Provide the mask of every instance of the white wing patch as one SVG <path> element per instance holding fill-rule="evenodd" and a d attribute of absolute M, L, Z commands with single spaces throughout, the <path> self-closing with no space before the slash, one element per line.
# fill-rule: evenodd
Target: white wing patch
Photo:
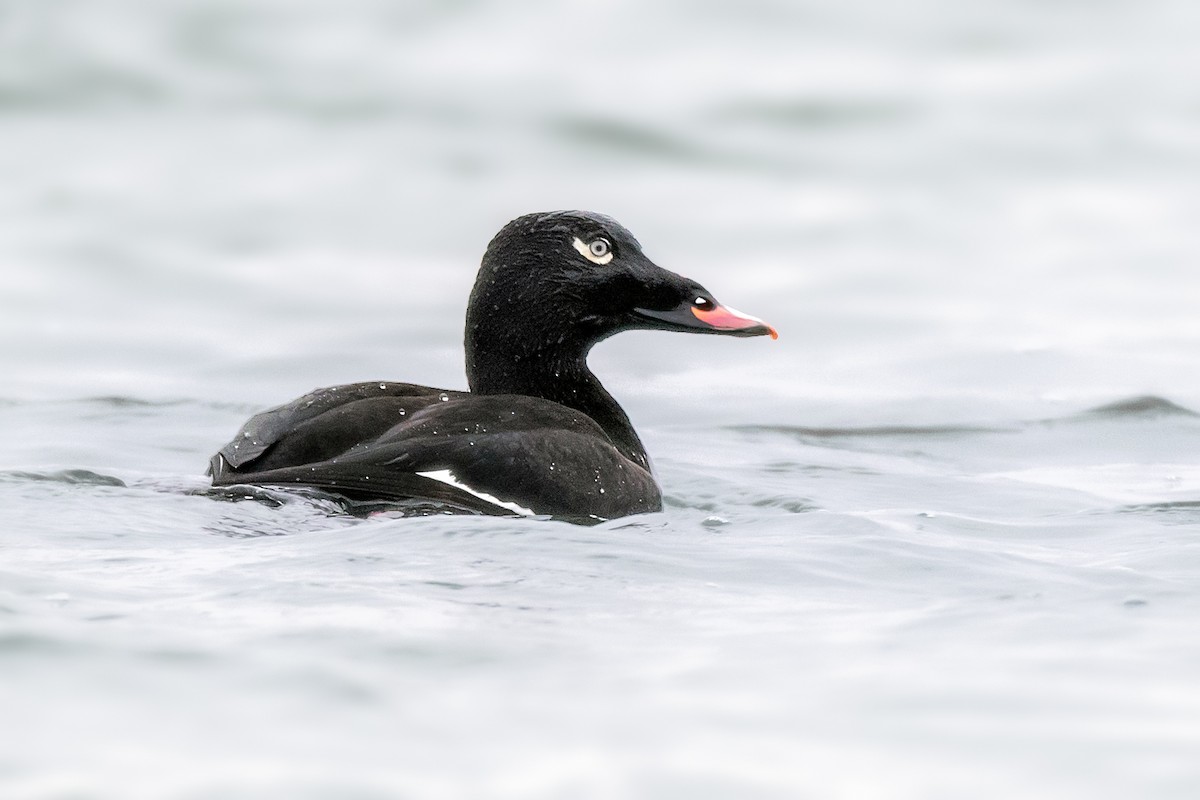
<path fill-rule="evenodd" d="M 485 501 L 523 516 L 537 516 L 535 512 L 516 503 L 502 500 L 490 494 L 475 489 L 461 482 L 454 477 L 451 470 L 442 470 L 414 473 L 423 477 L 438 481 L 463 491 Z"/>

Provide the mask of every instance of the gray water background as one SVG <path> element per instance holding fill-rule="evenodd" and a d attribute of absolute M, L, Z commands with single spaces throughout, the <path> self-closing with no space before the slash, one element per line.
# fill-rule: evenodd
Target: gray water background
<path fill-rule="evenodd" d="M 0 796 L 7 798 L 1192 798 L 1200 796 L 1200 271 L 1200 6 L 1189 2 L 784 2 L 702 3 L 11 0 L 0 2 Z M 641 430 L 666 485 L 666 512 L 586 529 L 548 522 L 446 518 L 359 521 L 319 498 L 225 504 L 200 495 L 204 463 L 249 414 L 322 385 L 382 378 L 462 388 L 461 316 L 482 248 L 504 221 L 525 211 L 576 207 L 605 211 L 627 224 L 658 263 L 704 282 L 721 301 L 770 320 L 783 334 L 778 342 L 632 333 L 601 344 L 591 362 Z"/>

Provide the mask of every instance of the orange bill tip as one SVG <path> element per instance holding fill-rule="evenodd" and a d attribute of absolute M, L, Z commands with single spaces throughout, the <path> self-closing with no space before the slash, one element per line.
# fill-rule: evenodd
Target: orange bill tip
<path fill-rule="evenodd" d="M 721 330 L 747 330 L 753 328 L 764 328 L 773 340 L 778 338 L 778 333 L 774 327 L 769 325 L 760 319 L 721 305 L 715 305 L 712 309 L 691 308 L 693 315 L 702 322 L 711 327 Z"/>

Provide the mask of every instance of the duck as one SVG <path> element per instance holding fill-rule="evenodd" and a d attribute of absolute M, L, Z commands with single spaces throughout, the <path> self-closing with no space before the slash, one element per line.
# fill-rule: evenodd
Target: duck
<path fill-rule="evenodd" d="M 525 214 L 504 225 L 487 246 L 468 302 L 464 340 L 468 392 L 392 381 L 372 381 L 320 388 L 290 402 L 254 415 L 210 460 L 208 471 L 214 487 L 306 487 L 357 501 L 404 504 L 449 513 L 542 517 L 589 523 L 662 510 L 662 491 L 646 449 L 625 412 L 589 368 L 586 358 L 594 345 L 624 330 L 642 329 L 743 337 L 778 336 L 774 327 L 719 303 L 703 285 L 658 266 L 645 255 L 639 241 L 615 219 L 595 212 L 572 210 Z"/>

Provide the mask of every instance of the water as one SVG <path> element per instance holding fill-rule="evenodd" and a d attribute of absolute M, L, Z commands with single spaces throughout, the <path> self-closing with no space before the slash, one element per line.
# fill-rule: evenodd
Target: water
<path fill-rule="evenodd" d="M 1197 6 L 1189 3 L 782 3 L 582 4 L 32 1 L 0 4 L 0 794 L 7 798 L 956 798 L 1192 798 L 1200 794 L 1200 363 L 1199 184 Z M 251 413 L 321 385 L 380 378 L 462 388 L 461 320 L 477 261 L 491 233 L 519 212 L 564 207 L 595 208 L 625 222 L 659 263 L 703 281 L 719 299 L 776 325 L 779 342 L 633 333 L 601 344 L 591 362 L 634 419 L 663 476 L 667 511 L 586 529 L 553 522 L 459 518 L 355 519 L 321 496 L 267 494 L 235 503 L 204 496 L 206 460 Z"/>

